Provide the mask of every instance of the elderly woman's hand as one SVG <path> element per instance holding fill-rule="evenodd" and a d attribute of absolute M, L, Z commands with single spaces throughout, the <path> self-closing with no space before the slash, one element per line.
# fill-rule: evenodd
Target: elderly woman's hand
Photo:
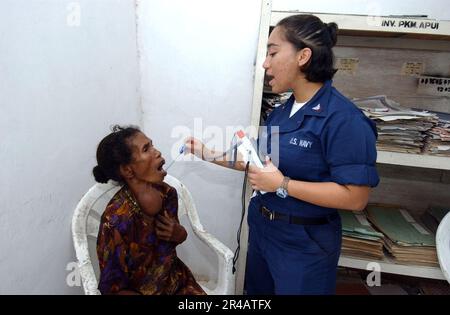
<path fill-rule="evenodd" d="M 171 218 L 165 211 L 163 215 L 158 215 L 156 219 L 156 233 L 158 238 L 165 241 L 170 241 L 179 244 L 185 241 L 187 237 L 187 233 L 184 227 L 180 224 L 173 218 Z"/>
<path fill-rule="evenodd" d="M 270 192 L 275 192 L 281 185 L 283 181 L 284 177 L 277 167 L 273 164 L 269 158 L 266 158 L 266 163 L 265 168 L 261 169 L 255 166 L 250 166 L 249 169 L 248 178 L 251 184 L 253 189 L 261 191 Z"/>

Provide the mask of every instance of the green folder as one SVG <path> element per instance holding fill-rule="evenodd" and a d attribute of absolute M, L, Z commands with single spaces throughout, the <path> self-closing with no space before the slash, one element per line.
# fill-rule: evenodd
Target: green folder
<path fill-rule="evenodd" d="M 378 240 L 383 237 L 383 234 L 375 230 L 366 219 L 364 212 L 360 212 L 356 213 L 349 211 L 339 210 L 342 222 L 342 229 L 343 235 L 370 240 Z"/>
<path fill-rule="evenodd" d="M 386 207 L 378 205 L 369 205 L 367 209 L 369 220 L 393 242 L 398 245 L 405 246 L 435 246 L 435 235 L 424 229 L 423 225 L 419 224 L 407 211 L 396 207 Z"/>

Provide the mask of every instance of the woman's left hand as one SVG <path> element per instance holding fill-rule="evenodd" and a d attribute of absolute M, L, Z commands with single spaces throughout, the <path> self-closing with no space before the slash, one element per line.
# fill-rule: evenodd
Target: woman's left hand
<path fill-rule="evenodd" d="M 163 215 L 157 215 L 156 228 L 156 233 L 158 238 L 165 241 L 169 241 L 174 242 L 178 244 L 182 243 L 187 237 L 187 233 L 183 226 L 178 223 L 175 219 L 170 217 L 165 211 Z"/>
<path fill-rule="evenodd" d="M 249 169 L 248 178 L 251 184 L 253 189 L 261 191 L 270 192 L 275 192 L 281 185 L 283 181 L 284 176 L 279 170 L 271 161 L 267 156 L 265 168 L 261 169 L 255 166 L 250 166 Z"/>

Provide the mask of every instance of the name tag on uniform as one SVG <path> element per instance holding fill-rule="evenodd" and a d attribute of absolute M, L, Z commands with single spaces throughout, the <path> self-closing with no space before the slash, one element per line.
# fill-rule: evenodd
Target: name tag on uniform
<path fill-rule="evenodd" d="M 298 146 L 307 149 L 311 149 L 313 144 L 313 142 L 311 141 L 298 138 L 292 137 L 289 143 L 292 145 Z"/>

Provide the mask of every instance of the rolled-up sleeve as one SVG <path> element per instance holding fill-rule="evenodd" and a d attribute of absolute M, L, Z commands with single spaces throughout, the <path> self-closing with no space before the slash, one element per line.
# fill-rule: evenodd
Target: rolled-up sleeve
<path fill-rule="evenodd" d="M 342 114 L 331 118 L 322 134 L 322 148 L 327 162 L 329 166 L 329 170 L 332 181 L 342 185 L 357 185 L 374 187 L 378 185 L 379 181 L 379 177 L 376 167 L 377 152 L 376 151 L 376 144 L 377 134 L 375 124 L 366 118 L 363 114 L 354 113 L 352 114 Z"/>

